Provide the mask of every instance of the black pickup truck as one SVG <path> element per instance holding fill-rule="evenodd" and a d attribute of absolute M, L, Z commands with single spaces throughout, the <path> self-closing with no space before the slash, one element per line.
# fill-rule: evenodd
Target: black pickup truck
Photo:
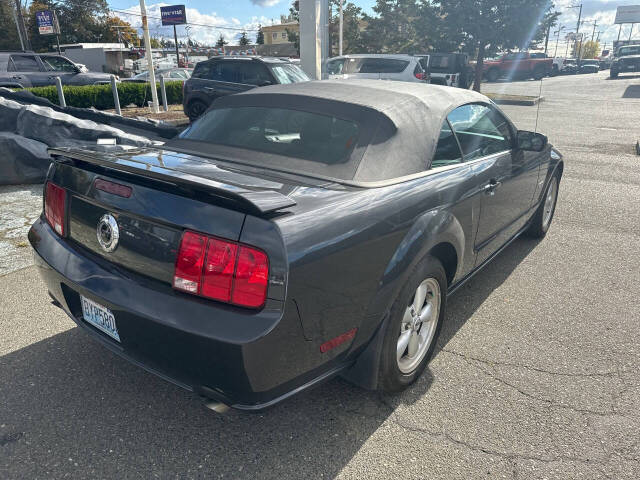
<path fill-rule="evenodd" d="M 620 47 L 614 54 L 614 58 L 611 64 L 610 73 L 610 78 L 617 78 L 621 73 L 636 72 L 640 72 L 640 44 L 636 45 L 628 45 Z"/>

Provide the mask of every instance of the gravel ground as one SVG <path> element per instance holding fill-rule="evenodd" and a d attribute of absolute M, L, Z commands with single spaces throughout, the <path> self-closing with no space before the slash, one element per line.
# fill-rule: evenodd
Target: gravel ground
<path fill-rule="evenodd" d="M 556 217 L 547 238 L 540 242 L 520 238 L 450 300 L 447 319 L 435 356 L 424 375 L 409 391 L 391 397 L 361 390 L 336 379 L 264 413 L 218 415 L 205 410 L 198 399 L 114 356 L 91 340 L 47 300 L 44 287 L 32 267 L 0 277 L 0 391 L 0 478 L 100 478 L 161 477 L 201 478 L 480 479 L 635 479 L 640 477 L 640 363 L 638 299 L 640 295 L 640 157 L 631 154 L 637 135 L 640 101 L 627 93 L 640 83 L 636 77 L 610 81 L 602 74 L 545 79 L 538 126 L 565 155 L 566 165 Z M 535 128 L 536 107 L 504 107 L 521 129 Z M 485 90 L 528 95 L 539 87 L 535 81 L 485 85 Z M 30 217 L 26 212 L 22 224 L 2 230 L 21 229 Z"/>

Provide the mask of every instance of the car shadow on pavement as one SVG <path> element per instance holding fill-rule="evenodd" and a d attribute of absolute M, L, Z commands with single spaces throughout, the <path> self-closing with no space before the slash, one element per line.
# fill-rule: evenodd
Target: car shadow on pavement
<path fill-rule="evenodd" d="M 622 96 L 622 98 L 640 98 L 640 85 L 631 85 L 626 88 L 626 89 Z"/>
<path fill-rule="evenodd" d="M 0 468 L 9 474 L 4 478 L 62 477 L 118 477 L 293 478 L 334 478 L 399 405 L 424 400 L 434 379 L 429 369 L 407 392 L 392 396 L 362 390 L 341 379 L 336 379 L 294 397 L 280 405 L 260 414 L 232 413 L 219 415 L 207 410 L 200 399 L 126 362 L 89 339 L 81 329 L 73 328 L 0 358 Z M 510 246 L 457 294 L 451 298 L 440 345 L 446 344 L 495 288 L 501 284 L 536 245 L 535 241 L 520 238 Z"/>

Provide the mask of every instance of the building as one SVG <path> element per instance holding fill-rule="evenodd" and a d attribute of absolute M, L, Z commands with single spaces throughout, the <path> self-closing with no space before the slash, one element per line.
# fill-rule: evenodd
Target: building
<path fill-rule="evenodd" d="M 294 20 L 284 19 L 282 20 L 288 20 L 276 25 L 264 26 L 261 28 L 264 35 L 264 45 L 276 45 L 288 43 L 292 43 L 288 36 L 287 30 L 297 33 L 299 36 L 299 22 Z"/>

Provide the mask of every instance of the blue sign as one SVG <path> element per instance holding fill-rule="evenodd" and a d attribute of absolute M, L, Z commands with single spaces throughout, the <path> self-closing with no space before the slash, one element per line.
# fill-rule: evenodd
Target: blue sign
<path fill-rule="evenodd" d="M 54 11 L 49 10 L 36 11 L 36 21 L 38 28 L 40 34 L 55 34 L 59 33 L 59 29 L 56 16 Z"/>
<path fill-rule="evenodd" d="M 186 10 L 184 5 L 176 5 L 172 6 L 160 7 L 162 25 L 178 25 L 187 23 L 186 18 Z"/>

